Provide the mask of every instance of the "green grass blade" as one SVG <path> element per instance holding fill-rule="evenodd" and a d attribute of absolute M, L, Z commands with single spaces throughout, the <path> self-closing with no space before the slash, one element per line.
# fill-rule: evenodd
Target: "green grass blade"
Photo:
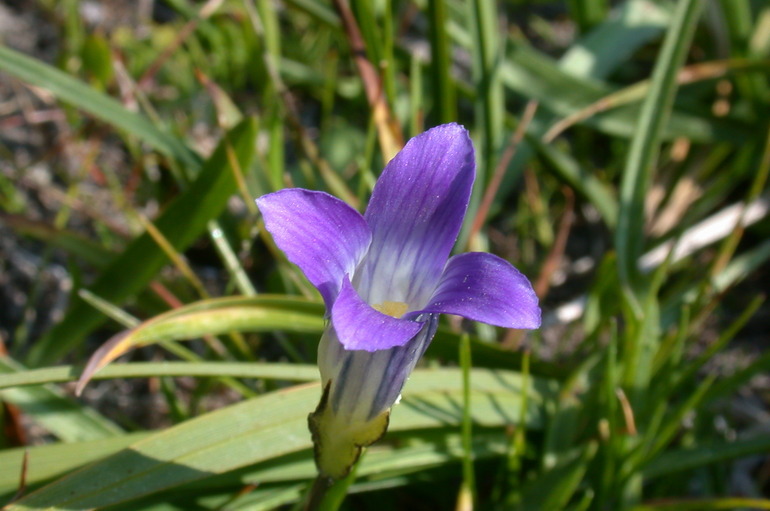
<path fill-rule="evenodd" d="M 319 380 L 318 369 L 315 365 L 272 362 L 268 363 L 240 362 L 134 362 L 136 363 L 116 364 L 103 368 L 92 379 L 101 380 L 124 378 L 144 378 L 166 376 L 223 377 L 254 379 L 273 379 L 302 382 Z M 0 374 L 0 389 L 52 383 L 62 383 L 76 381 L 80 375 L 81 368 L 77 366 L 58 366 L 28 370 L 20 370 L 16 372 Z"/>
<path fill-rule="evenodd" d="M 462 432 L 462 442 L 464 453 L 462 464 L 463 477 L 458 500 L 458 507 L 465 501 L 472 507 L 476 499 L 476 489 L 473 452 L 473 427 L 471 413 L 471 404 L 470 400 L 472 384 L 471 377 L 472 358 L 470 340 L 468 334 L 462 334 L 459 357 L 461 366 L 463 383 L 463 412 L 461 428 Z M 526 400 L 522 406 L 526 407 Z"/>
<path fill-rule="evenodd" d="M 572 496 L 577 490 L 581 480 L 597 450 L 597 444 L 589 443 L 582 449 L 565 458 L 563 462 L 541 475 L 523 488 L 521 504 L 516 508 L 523 511 L 539 509 L 546 510 L 564 509 Z"/>
<path fill-rule="evenodd" d="M 618 211 L 617 200 L 612 189 L 593 174 L 585 171 L 570 155 L 542 142 L 538 138 L 528 136 L 527 140 L 538 152 L 558 177 L 585 197 L 596 207 L 606 225 L 610 228 L 614 228 L 617 222 Z"/>
<path fill-rule="evenodd" d="M 287 0 L 287 5 L 294 9 L 302 11 L 311 17 L 316 21 L 335 29 L 340 27 L 341 23 L 335 11 L 325 3 L 317 0 Z"/>
<path fill-rule="evenodd" d="M 579 26 L 582 31 L 588 30 L 595 25 L 601 22 L 606 15 L 609 7 L 607 0 L 569 0 L 568 4 L 573 16 L 577 21 Z"/>
<path fill-rule="evenodd" d="M 644 475 L 649 478 L 664 477 L 680 471 L 691 470 L 713 464 L 721 464 L 734 459 L 770 451 L 770 435 L 757 435 L 752 437 L 742 438 L 729 442 L 698 445 L 669 451 L 661 454 L 642 467 Z"/>
<path fill-rule="evenodd" d="M 700 499 L 670 499 L 666 502 L 657 504 L 642 505 L 631 508 L 631 511 L 696 511 L 737 510 L 750 509 L 754 511 L 765 510 L 770 510 L 770 500 L 739 497 L 730 497 L 726 498 Z"/>
<path fill-rule="evenodd" d="M 0 400 L 16 405 L 27 416 L 63 441 L 70 442 L 112 437 L 123 432 L 121 428 L 102 416 L 94 410 L 80 404 L 67 397 L 55 387 L 39 386 L 35 387 L 7 388 L 0 391 Z M 0 358 L 0 378 L 23 374 L 25 368 L 10 358 Z"/>
<path fill-rule="evenodd" d="M 43 62 L 26 56 L 5 46 L 0 46 L 0 69 L 26 83 L 48 90 L 58 98 L 92 115 L 97 118 L 130 134 L 146 142 L 160 152 L 193 169 L 197 169 L 201 163 L 200 158 L 175 136 L 159 129 L 151 122 L 144 117 L 127 110 L 117 101 L 93 89 L 83 82 Z"/>
<path fill-rule="evenodd" d="M 477 145 L 477 165 L 476 185 L 473 190 L 464 227 L 460 235 L 458 246 L 467 246 L 470 233 L 471 221 L 475 216 L 488 181 L 492 177 L 502 143 L 504 131 L 504 115 L 505 111 L 504 90 L 500 71 L 503 60 L 502 39 L 496 27 L 496 3 L 483 0 L 471 0 L 467 5 L 468 12 L 467 21 L 470 26 L 473 84 L 476 94 L 474 100 L 475 113 L 480 129 Z"/>
<path fill-rule="evenodd" d="M 428 10 L 431 53 L 431 82 L 434 93 L 434 100 L 437 113 L 436 118 L 439 123 L 447 123 L 457 121 L 456 105 L 454 91 L 454 83 L 450 76 L 451 60 L 450 43 L 446 28 L 447 10 L 445 0 L 428 0 Z"/>
<path fill-rule="evenodd" d="M 663 132 L 670 115 L 677 86 L 676 78 L 678 70 L 683 63 L 699 18 L 702 0 L 683 0 L 678 2 L 654 71 L 649 91 L 643 103 L 636 131 L 632 141 L 621 183 L 618 225 L 615 235 L 615 244 L 617 252 L 620 278 L 624 285 L 631 288 L 638 273 L 637 262 L 644 248 L 644 206 L 656 164 Z"/>
<path fill-rule="evenodd" d="M 18 233 L 39 240 L 44 241 L 50 245 L 62 249 L 99 268 L 105 266 L 114 255 L 113 253 L 96 243 L 75 232 L 69 230 L 57 228 L 56 226 L 40 221 L 32 220 L 20 215 L 0 213 L 0 221 Z"/>
<path fill-rule="evenodd" d="M 618 5 L 617 12 L 570 46 L 560 61 L 559 68 L 575 76 L 592 77 L 600 79 L 609 75 L 619 66 L 627 62 L 640 47 L 659 35 L 665 28 L 668 22 L 668 16 L 664 8 L 660 5 L 644 1 L 630 0 Z"/>
<path fill-rule="evenodd" d="M 613 89 L 594 79 L 574 75 L 562 70 L 558 64 L 547 56 L 525 45 L 519 44 L 511 49 L 500 67 L 500 77 L 503 84 L 512 91 L 529 99 L 536 99 L 547 109 L 560 116 L 566 117 L 577 114 L 591 107 L 613 93 Z M 698 114 L 681 111 L 669 112 L 670 119 L 662 126 L 661 137 L 667 140 L 683 136 L 699 142 L 709 142 L 717 139 L 737 142 L 750 133 L 748 123 L 714 119 L 705 110 Z M 588 118 L 584 123 L 604 133 L 625 138 L 634 136 L 638 129 L 642 105 L 634 102 Z M 631 89 L 638 98 L 649 98 L 652 89 L 648 88 L 643 96 L 638 93 L 644 89 Z"/>
<path fill-rule="evenodd" d="M 182 251 L 192 243 L 206 228 L 208 221 L 218 216 L 224 209 L 229 198 L 237 189 L 226 153 L 228 143 L 232 146 L 242 169 L 249 168 L 253 157 L 256 137 L 254 120 L 247 119 L 233 129 L 205 164 L 195 181 L 158 217 L 155 224 L 175 249 Z M 147 232 L 133 241 L 103 272 L 89 290 L 111 303 L 119 303 L 143 289 L 168 260 L 165 254 Z M 106 318 L 78 298 L 63 320 L 36 342 L 29 354 L 28 364 L 34 366 L 50 364 L 72 349 L 83 337 Z"/>
<path fill-rule="evenodd" d="M 738 391 L 741 387 L 745 385 L 756 375 L 770 372 L 770 352 L 766 352 L 755 360 L 745 368 L 728 377 L 720 380 L 717 384 L 713 385 L 706 397 L 707 401 L 726 397 Z"/>

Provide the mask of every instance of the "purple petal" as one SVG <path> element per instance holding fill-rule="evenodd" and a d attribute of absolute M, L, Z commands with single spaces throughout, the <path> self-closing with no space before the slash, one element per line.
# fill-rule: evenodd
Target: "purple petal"
<path fill-rule="evenodd" d="M 372 242 L 368 256 L 355 278 L 355 287 L 367 302 L 399 301 L 409 304 L 411 309 L 421 308 L 428 300 L 436 285 L 459 232 L 468 204 L 475 175 L 475 164 L 473 147 L 467 131 L 458 124 L 447 124 L 432 129 L 410 140 L 385 168 L 374 189 L 365 217 L 372 231 Z"/>
<path fill-rule="evenodd" d="M 339 292 L 344 275 L 352 273 L 365 254 L 371 239 L 370 231 L 363 217 L 346 203 L 326 193 L 299 189 L 286 189 L 257 198 L 256 202 L 264 218 L 266 229 L 271 233 L 276 244 L 286 255 L 289 260 L 300 268 L 308 279 L 321 293 L 329 310 Z"/>
<path fill-rule="evenodd" d="M 340 342 L 346 350 L 363 350 L 371 352 L 404 345 L 419 332 L 423 324 L 415 321 L 400 319 L 381 313 L 362 300 L 346 276 L 343 281 L 342 288 L 332 308 L 331 320 Z"/>
<path fill-rule="evenodd" d="M 427 306 L 422 312 L 456 314 L 469 319 L 507 328 L 534 329 L 540 327 L 540 310 L 537 297 L 528 279 L 508 262 L 494 255 L 486 253 L 467 253 L 454 256 L 448 261 L 439 285 Z"/>

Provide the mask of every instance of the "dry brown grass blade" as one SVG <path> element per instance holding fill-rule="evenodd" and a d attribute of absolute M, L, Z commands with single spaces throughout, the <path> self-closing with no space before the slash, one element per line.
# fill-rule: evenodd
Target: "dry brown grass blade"
<path fill-rule="evenodd" d="M 300 119 L 295 100 L 283 81 L 278 70 L 277 65 L 269 53 L 265 52 L 262 56 L 268 75 L 276 90 L 285 110 L 287 121 L 291 128 L 290 132 L 296 144 L 305 156 L 318 170 L 331 191 L 354 208 L 359 208 L 359 201 L 357 197 L 350 189 L 344 180 L 332 169 L 327 161 L 320 155 L 320 151 L 307 132 Z M 260 25 L 256 15 L 253 11 L 249 11 L 251 21 L 255 28 Z"/>
<path fill-rule="evenodd" d="M 574 193 L 571 188 L 563 187 L 562 191 L 565 197 L 566 203 L 565 209 L 560 221 L 555 240 L 542 267 L 539 275 L 533 287 L 538 297 L 542 300 L 547 294 L 549 290 L 553 275 L 557 270 L 565 252 L 567 242 L 575 217 L 574 211 L 575 203 Z"/>
<path fill-rule="evenodd" d="M 18 489 L 15 495 L 11 499 L 8 504 L 12 503 L 18 500 L 25 495 L 27 488 L 27 479 L 29 460 L 29 451 L 25 450 L 23 455 L 22 464 L 20 472 L 20 480 Z M 2 509 L 6 509 L 5 505 Z"/>
<path fill-rule="evenodd" d="M 345 0 L 335 0 L 334 5 L 342 21 L 345 32 L 348 39 L 359 74 L 363 82 L 369 104 L 372 109 L 373 118 L 378 132 L 380 147 L 385 161 L 389 161 L 403 147 L 403 137 L 400 128 L 393 115 L 388 104 L 381 78 L 376 68 L 366 57 L 366 48 L 365 43 L 354 16 Z"/>
<path fill-rule="evenodd" d="M 241 113 L 224 90 L 201 70 L 196 69 L 195 74 L 198 81 L 203 85 L 212 101 L 216 111 L 217 123 L 219 128 L 226 131 L 233 128 L 243 118 Z M 225 148 L 227 158 L 240 194 L 245 206 L 251 214 L 256 216 L 258 212 L 247 186 L 244 173 L 239 163 L 232 145 L 225 139 Z"/>
<path fill-rule="evenodd" d="M 80 377 L 77 382 L 75 390 L 75 395 L 79 396 L 87 384 L 96 372 L 126 352 L 134 346 L 124 343 L 124 339 L 136 329 L 130 329 L 120 332 L 112 337 L 95 351 L 84 368 Z"/>
<path fill-rule="evenodd" d="M 473 222 L 468 239 L 468 246 L 470 247 L 474 239 L 480 230 L 485 221 L 509 164 L 515 154 L 517 149 L 523 138 L 537 110 L 538 105 L 538 101 L 529 101 L 526 106 L 520 122 L 503 154 L 485 191 L 480 205 Z"/>
<path fill-rule="evenodd" d="M 2 402 L 2 407 L 3 425 L 2 430 L 6 445 L 15 447 L 22 446 L 27 444 L 27 436 L 23 427 L 21 411 L 14 405 L 6 402 Z"/>
<path fill-rule="evenodd" d="M 575 199 L 573 189 L 563 186 L 562 191 L 565 197 L 566 203 L 564 212 L 560 220 L 556 237 L 543 265 L 539 275 L 533 286 L 535 292 L 541 301 L 549 291 L 553 275 L 557 270 L 566 250 L 566 245 L 575 217 Z M 513 350 L 518 349 L 522 339 L 526 332 L 521 330 L 509 329 L 501 343 L 503 347 Z"/>

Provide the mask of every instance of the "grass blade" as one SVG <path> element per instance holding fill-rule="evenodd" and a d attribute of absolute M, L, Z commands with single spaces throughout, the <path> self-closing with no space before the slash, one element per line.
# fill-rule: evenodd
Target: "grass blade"
<path fill-rule="evenodd" d="M 29 417 L 63 441 L 70 442 L 112 437 L 123 432 L 121 428 L 95 411 L 64 396 L 62 392 L 52 387 L 38 386 L 39 387 L 7 388 L 0 391 L 0 400 L 16 405 Z M 0 378 L 11 377 L 24 372 L 25 368 L 10 358 L 0 358 Z"/>
<path fill-rule="evenodd" d="M 618 256 L 619 273 L 622 283 L 630 290 L 638 274 L 637 261 L 642 254 L 644 239 L 640 234 L 644 231 L 644 204 L 656 165 L 661 139 L 672 108 L 677 85 L 676 80 L 678 70 L 684 62 L 699 16 L 702 0 L 683 0 L 678 2 L 654 71 L 649 92 L 643 103 L 640 118 L 632 142 L 622 179 L 620 194 L 620 207 L 618 217 L 618 227 L 615 234 L 615 244 Z"/>
<path fill-rule="evenodd" d="M 291 324 L 294 331 L 319 333 L 323 330 L 324 322 L 322 316 L 314 311 L 308 313 L 306 303 L 297 305 L 305 305 L 305 310 L 277 307 L 270 297 L 253 297 L 251 298 L 227 298 L 207 300 L 195 304 L 191 307 L 182 307 L 156 317 L 130 330 L 119 333 L 98 349 L 88 362 L 77 385 L 76 394 L 80 393 L 93 374 L 126 352 L 135 348 L 163 341 L 198 337 L 203 334 L 215 335 L 250 330 L 270 331 L 283 328 Z"/>
<path fill-rule="evenodd" d="M 454 92 L 454 84 L 449 73 L 451 69 L 451 60 L 450 43 L 446 28 L 446 7 L 445 0 L 428 0 L 428 14 L 430 22 L 431 66 L 431 81 L 435 95 L 435 101 L 437 113 L 436 119 L 440 123 L 449 123 L 457 120 L 456 106 Z"/>
<path fill-rule="evenodd" d="M 223 210 L 230 196 L 236 192 L 236 186 L 226 153 L 226 144 L 231 144 L 237 155 L 241 168 L 248 168 L 254 155 L 255 125 L 254 121 L 247 119 L 233 129 L 206 163 L 195 180 L 184 193 L 168 206 L 154 223 L 176 250 L 182 251 L 194 241 L 205 229 L 209 220 L 218 216 Z M 149 234 L 145 233 L 133 241 L 103 272 L 90 289 L 95 294 L 112 303 L 119 303 L 144 288 L 168 259 Z M 34 344 L 28 358 L 28 365 L 37 366 L 51 363 L 69 351 L 89 332 L 100 324 L 105 318 L 81 300 L 76 300 L 65 318 Z"/>
<path fill-rule="evenodd" d="M 115 100 L 93 89 L 83 82 L 43 62 L 26 56 L 5 46 L 0 46 L 0 69 L 26 83 L 48 90 L 58 98 L 146 142 L 160 152 L 193 169 L 197 169 L 201 164 L 200 158 L 176 137 L 159 129 L 144 117 L 127 110 Z"/>
<path fill-rule="evenodd" d="M 302 382 L 319 380 L 318 369 L 315 365 L 286 363 L 224 362 L 135 362 L 123 364 L 117 364 L 103 368 L 93 376 L 92 380 L 102 380 L 122 378 L 144 378 L 166 376 L 223 377 L 254 379 L 272 379 Z M 77 366 L 59 366 L 28 370 L 0 374 L 0 389 L 52 383 L 62 383 L 75 381 L 80 377 L 81 368 Z"/>

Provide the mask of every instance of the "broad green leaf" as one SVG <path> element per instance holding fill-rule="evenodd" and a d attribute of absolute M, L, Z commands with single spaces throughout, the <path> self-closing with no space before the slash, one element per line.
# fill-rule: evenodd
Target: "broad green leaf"
<path fill-rule="evenodd" d="M 110 455 L 151 434 L 150 431 L 116 436 L 100 440 L 10 449 L 0 453 L 0 495 L 14 492 L 19 480 L 20 462 L 25 451 L 29 452 L 29 465 L 26 481 L 28 485 L 34 486 L 56 476 L 64 475 L 85 464 Z M 409 433 L 398 435 L 397 446 L 382 443 L 368 449 L 357 475 L 382 474 L 389 471 L 407 471 L 459 460 L 463 453 L 459 435 L 455 432 L 445 434 L 439 431 L 435 434 L 414 435 Z M 196 488 L 246 484 L 250 481 L 258 480 L 264 483 L 309 479 L 315 476 L 316 470 L 309 452 L 304 452 L 282 457 L 248 468 L 205 481 L 195 483 Z M 472 452 L 475 459 L 504 454 L 507 442 L 506 436 L 501 431 L 480 430 L 474 435 Z M 243 367 L 240 372 L 248 374 L 247 367 L 251 364 L 237 364 Z M 155 368 L 164 364 L 138 364 Z M 106 372 L 120 366 L 106 368 Z M 318 368 L 308 367 L 316 373 Z M 187 374 L 179 371 L 172 374 Z M 215 366 L 225 366 L 218 362 Z"/>
<path fill-rule="evenodd" d="M 208 221 L 219 216 L 224 209 L 229 198 L 237 189 L 228 155 L 228 146 L 233 148 L 241 169 L 249 169 L 254 155 L 256 131 L 255 121 L 248 118 L 226 135 L 215 152 L 206 162 L 193 183 L 165 209 L 155 222 L 156 226 L 175 249 L 183 252 L 206 228 Z M 148 233 L 144 233 L 129 244 L 118 257 L 113 260 L 88 290 L 110 303 L 119 303 L 143 289 L 169 259 Z M 36 342 L 30 353 L 28 361 L 30 365 L 37 366 L 53 362 L 73 348 L 85 335 L 104 321 L 104 317 L 81 299 L 76 300 L 63 320 Z"/>
<path fill-rule="evenodd" d="M 215 509 L 228 502 L 227 510 L 246 509 L 252 511 L 256 509 L 272 510 L 278 505 L 300 500 L 300 491 L 281 491 L 297 487 L 296 481 L 308 481 L 317 474 L 313 461 L 306 451 L 265 463 L 181 487 L 143 500 L 164 501 L 164 506 L 173 499 L 172 509 L 190 509 L 197 505 L 209 509 Z M 350 488 L 351 494 L 418 482 L 427 470 L 460 461 L 461 449 L 459 436 L 455 433 L 438 430 L 427 432 L 406 432 L 389 436 L 390 442 L 386 441 L 368 448 L 357 469 L 356 480 Z M 498 429 L 477 434 L 473 446 L 473 455 L 478 461 L 503 454 L 507 441 L 504 433 Z M 140 508 L 144 511 L 154 511 L 162 509 L 161 504 L 144 506 L 144 501 L 108 508 L 112 511 L 130 510 Z M 254 481 L 261 481 L 257 489 L 231 503 L 234 490 Z M 227 492 L 213 496 L 201 489 L 219 490 Z"/>
<path fill-rule="evenodd" d="M 8 511 L 65 509 L 71 511 L 91 509 L 119 503 L 292 453 L 310 449 L 311 443 L 306 421 L 308 411 L 313 409 L 320 396 L 320 386 L 314 383 L 270 393 L 202 416 L 143 439 L 105 459 L 68 475 L 7 506 Z M 402 401 L 393 411 L 390 430 L 394 432 L 417 429 L 458 427 L 463 414 L 456 404 L 462 400 L 462 377 L 457 369 L 417 370 L 405 388 Z M 471 416 L 477 425 L 490 427 L 516 423 L 518 416 L 523 382 L 519 374 L 503 371 L 475 370 L 472 375 Z M 541 405 L 555 390 L 551 381 L 527 379 L 531 386 L 528 390 L 526 427 L 540 427 L 542 420 Z"/>
<path fill-rule="evenodd" d="M 0 400 L 16 405 L 27 416 L 42 426 L 52 434 L 65 442 L 73 442 L 111 437 L 123 433 L 119 427 L 89 407 L 80 404 L 67 397 L 58 388 L 46 386 L 8 388 L 0 391 Z M 0 379 L 7 375 L 11 377 L 24 372 L 25 368 L 15 361 L 6 357 L 0 357 Z"/>
<path fill-rule="evenodd" d="M 150 434 L 148 431 L 139 433 L 119 434 L 104 438 L 85 441 L 81 440 L 72 442 L 10 449 L 0 451 L 0 495 L 14 494 L 21 479 L 22 466 L 21 462 L 26 452 L 28 457 L 28 466 L 25 481 L 30 486 L 35 486 L 45 481 L 68 473 L 88 463 L 101 459 L 127 447 Z"/>

